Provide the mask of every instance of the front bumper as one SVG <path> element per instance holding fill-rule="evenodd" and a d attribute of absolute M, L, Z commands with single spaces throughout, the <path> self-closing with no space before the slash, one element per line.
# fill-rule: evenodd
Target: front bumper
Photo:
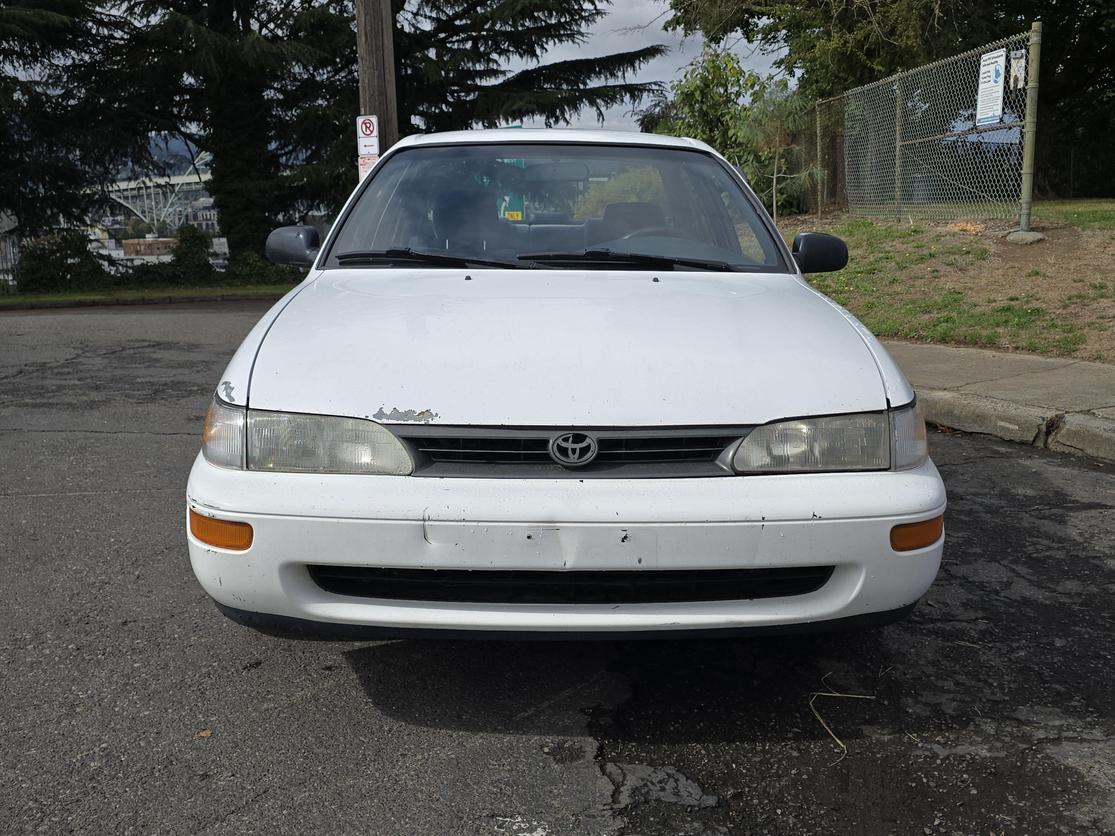
<path fill-rule="evenodd" d="M 237 552 L 210 547 L 187 533 L 193 570 L 206 592 L 228 610 L 324 624 L 446 631 L 591 633 L 771 629 L 866 617 L 902 609 L 918 600 L 932 583 L 940 563 L 943 539 L 926 548 L 902 553 L 891 550 L 889 537 L 892 526 L 933 518 L 945 510 L 945 490 L 933 463 L 905 472 L 631 480 L 523 480 L 279 474 L 234 471 L 213 467 L 199 455 L 188 482 L 188 507 L 198 513 L 251 524 L 255 534 L 250 550 Z M 833 575 L 821 589 L 802 595 L 751 600 L 646 604 L 489 604 L 387 600 L 328 594 L 311 580 L 306 564 L 444 569 L 599 570 L 713 569 L 832 565 Z"/>

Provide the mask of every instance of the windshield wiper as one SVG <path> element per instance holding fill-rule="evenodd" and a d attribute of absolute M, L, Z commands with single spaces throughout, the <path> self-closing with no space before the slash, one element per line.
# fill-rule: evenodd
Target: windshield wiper
<path fill-rule="evenodd" d="M 578 252 L 549 252 L 521 254 L 518 258 L 542 261 L 621 261 L 650 266 L 673 266 L 692 267 L 715 271 L 732 271 L 734 266 L 723 261 L 681 257 L 665 256 L 643 253 L 614 251 L 606 248 L 599 249 L 588 249 Z"/>
<path fill-rule="evenodd" d="M 419 250 L 407 248 L 390 248 L 382 250 L 357 250 L 338 253 L 334 256 L 339 264 L 363 264 L 381 261 L 395 261 L 406 260 L 432 264 L 462 267 L 471 265 L 488 266 L 522 270 L 539 266 L 528 261 L 477 257 Z"/>

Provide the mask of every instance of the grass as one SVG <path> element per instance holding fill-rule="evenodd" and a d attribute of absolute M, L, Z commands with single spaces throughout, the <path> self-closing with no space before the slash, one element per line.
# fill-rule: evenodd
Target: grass
<path fill-rule="evenodd" d="M 913 225 L 886 224 L 853 218 L 828 230 L 846 240 L 850 253 L 849 266 L 839 272 L 808 276 L 814 286 L 853 312 L 875 335 L 925 341 L 1015 349 L 1055 355 L 1071 355 L 1081 348 L 1087 338 L 1077 322 L 1054 315 L 1033 299 L 1017 295 L 1004 300 L 983 300 L 963 286 L 977 284 L 982 265 L 991 258 L 991 251 L 979 237 L 960 237 Z"/>
<path fill-rule="evenodd" d="M 1039 201 L 1035 203 L 1033 211 L 1035 219 L 1049 223 L 1065 224 L 1083 229 L 1115 229 L 1115 199 L 1087 199 L 1085 200 L 1061 200 Z"/>
<path fill-rule="evenodd" d="M 45 293 L 18 293 L 0 294 L 0 308 L 29 304 L 56 304 L 71 303 L 75 304 L 108 303 L 116 301 L 171 300 L 176 298 L 200 296 L 236 296 L 269 298 L 281 296 L 291 289 L 292 284 L 281 284 L 190 287 L 139 288 L 99 291 L 88 291 Z"/>
<path fill-rule="evenodd" d="M 1018 207 L 1016 203 L 991 203 L 983 204 L 970 202 L 952 203 L 939 202 L 935 203 L 909 203 L 901 205 L 897 211 L 891 203 L 860 205 L 858 214 L 876 219 L 883 223 L 899 221 L 922 220 L 934 221 L 950 218 L 960 221 L 979 219 L 1018 223 Z M 1069 225 L 1084 229 L 1115 229 L 1115 199 L 1075 199 L 1071 200 L 1035 200 L 1032 211 L 1035 222 Z"/>

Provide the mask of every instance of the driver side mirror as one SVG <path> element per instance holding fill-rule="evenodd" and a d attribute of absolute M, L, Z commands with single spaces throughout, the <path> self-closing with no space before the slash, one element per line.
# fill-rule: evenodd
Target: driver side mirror
<path fill-rule="evenodd" d="M 805 274 L 837 271 L 844 268 L 848 262 L 848 250 L 844 241 L 837 236 L 816 232 L 802 232 L 795 236 L 792 247 L 792 254 L 801 272 Z"/>
<path fill-rule="evenodd" d="M 265 258 L 276 264 L 300 266 L 308 266 L 312 265 L 320 248 L 320 235 L 313 226 L 285 226 L 273 230 L 267 238 L 265 246 Z"/>

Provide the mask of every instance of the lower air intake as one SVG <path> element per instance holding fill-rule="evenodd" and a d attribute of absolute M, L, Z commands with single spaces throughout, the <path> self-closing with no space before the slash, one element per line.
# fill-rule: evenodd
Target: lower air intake
<path fill-rule="evenodd" d="M 414 569 L 312 565 L 308 567 L 311 577 L 322 590 L 339 595 L 379 599 L 491 604 L 643 604 L 745 600 L 802 595 L 816 591 L 826 583 L 834 570 L 832 566 L 714 570 L 655 570 L 573 571 Z"/>

